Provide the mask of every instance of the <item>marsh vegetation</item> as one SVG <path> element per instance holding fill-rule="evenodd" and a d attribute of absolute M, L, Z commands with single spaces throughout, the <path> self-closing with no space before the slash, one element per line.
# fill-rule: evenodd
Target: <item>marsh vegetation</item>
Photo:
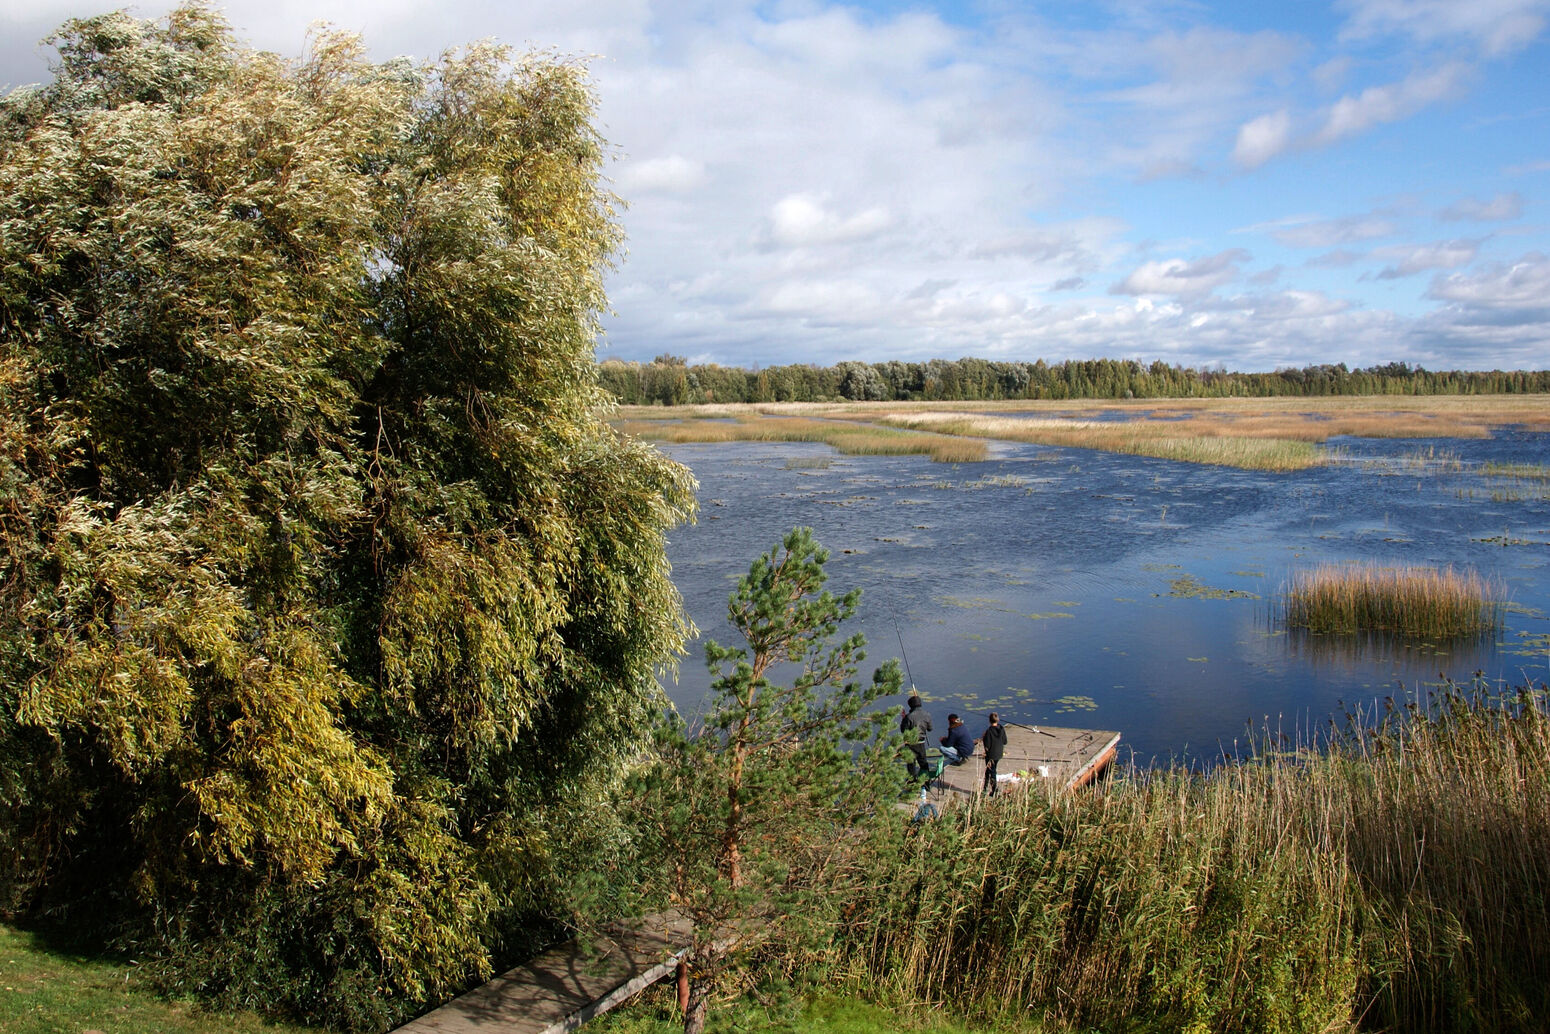
<path fill-rule="evenodd" d="M 926 454 L 939 461 L 966 462 L 989 458 L 984 441 L 1004 441 L 1089 449 L 1254 470 L 1295 471 L 1342 459 L 1341 453 L 1324 445 L 1335 437 L 1485 439 L 1499 426 L 1550 429 L 1550 396 L 1430 396 L 1408 399 L 1381 398 L 1209 399 L 1078 404 L 1026 401 L 995 403 L 838 403 L 734 404 L 670 407 L 632 406 L 619 409 L 614 426 L 634 436 L 669 442 L 782 441 L 822 441 L 851 454 Z M 1447 461 L 1417 450 L 1411 466 Z M 1504 476 L 1531 477 L 1534 466 L 1523 464 L 1528 472 L 1498 471 Z"/>
<path fill-rule="evenodd" d="M 1529 1034 L 1550 1008 L 1550 944 L 1542 935 L 1550 919 L 1550 716 L 1544 683 L 1510 689 L 1479 682 L 1445 687 L 1369 714 L 1346 714 L 1300 742 L 1267 728 L 1245 756 L 1206 772 L 1180 765 L 1120 773 L 1092 793 L 1034 791 L 975 801 L 929 822 L 910 824 L 888 807 L 834 842 L 799 936 L 779 936 L 717 987 L 717 997 L 738 1000 L 721 1029 L 829 1030 L 803 1017 L 803 996 L 820 995 L 822 1016 L 842 992 L 895 1013 L 871 1010 L 871 1021 L 904 1030 L 945 1015 L 976 1027 L 1007 1031 L 1247 1032 L 1486 1031 Z M 660 995 L 608 1022 L 616 1032 L 667 1031 L 678 1017 L 670 999 Z M 783 878 L 811 888 L 813 874 L 799 865 Z"/>
<path fill-rule="evenodd" d="M 1473 572 L 1415 566 L 1389 567 L 1355 564 L 1327 564 L 1292 574 L 1282 594 L 1282 619 L 1287 627 L 1318 633 L 1386 632 L 1426 640 L 1478 637 L 1500 630 L 1505 602 L 1503 587 Z"/>
<path fill-rule="evenodd" d="M 1453 687 L 1377 716 L 1354 716 L 1316 741 L 1287 745 L 1268 732 L 1254 758 L 1209 773 L 1173 767 L 1115 778 L 1098 793 L 1047 796 L 1033 793 L 986 803 L 896 839 L 890 833 L 868 841 L 844 890 L 849 900 L 823 963 L 846 974 L 857 988 L 985 1019 L 1036 1013 L 1059 1029 L 1533 1031 L 1550 1006 L 1550 945 L 1541 934 L 1550 921 L 1550 729 L 1543 686 L 1499 694 L 1488 686 Z"/>
<path fill-rule="evenodd" d="M 714 410 L 691 418 L 646 419 L 637 416 L 616 420 L 613 425 L 621 432 L 648 440 L 670 442 L 722 442 L 745 441 L 821 442 L 846 455 L 926 455 L 936 462 L 978 462 L 989 455 L 985 443 L 940 433 L 922 432 L 843 421 L 742 412 L 728 417 Z"/>

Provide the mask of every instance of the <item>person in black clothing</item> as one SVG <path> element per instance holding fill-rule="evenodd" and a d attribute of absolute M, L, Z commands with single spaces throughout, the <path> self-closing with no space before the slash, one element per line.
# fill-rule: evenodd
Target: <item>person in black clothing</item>
<path fill-rule="evenodd" d="M 985 772 L 982 791 L 994 796 L 997 792 L 997 766 L 1004 753 L 1007 740 L 1006 729 L 1000 724 L 997 713 L 990 713 L 988 717 L 989 724 L 977 741 L 983 745 L 985 761 Z"/>
<path fill-rule="evenodd" d="M 932 731 L 932 721 L 923 708 L 920 696 L 911 694 L 907 702 L 907 710 L 901 720 L 900 729 L 913 756 L 907 763 L 907 770 L 911 778 L 920 778 L 929 772 L 925 734 Z"/>

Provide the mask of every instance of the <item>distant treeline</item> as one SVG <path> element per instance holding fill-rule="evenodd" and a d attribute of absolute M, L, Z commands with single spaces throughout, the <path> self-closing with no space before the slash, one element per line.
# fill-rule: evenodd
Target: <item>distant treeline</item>
<path fill-rule="evenodd" d="M 1430 371 L 1401 361 L 1355 370 L 1342 363 L 1256 373 L 1241 373 L 1123 360 L 1073 360 L 1054 364 L 976 359 L 868 363 L 848 361 L 829 367 L 801 364 L 749 369 L 713 365 L 690 365 L 681 357 L 663 355 L 646 364 L 609 359 L 600 364 L 601 383 L 623 403 L 669 405 L 742 402 L 1057 399 L 1097 399 L 1364 395 L 1505 394 L 1550 392 L 1550 371 Z"/>

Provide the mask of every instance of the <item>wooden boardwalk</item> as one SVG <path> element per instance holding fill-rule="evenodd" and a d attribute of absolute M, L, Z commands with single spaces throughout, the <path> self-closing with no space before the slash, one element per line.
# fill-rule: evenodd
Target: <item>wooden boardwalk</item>
<path fill-rule="evenodd" d="M 588 1020 L 619 1005 L 651 984 L 673 973 L 692 936 L 689 921 L 677 916 L 655 916 L 613 933 L 587 951 L 576 941 L 567 942 L 396 1029 L 395 1034 L 558 1034 L 576 1029 Z"/>
<path fill-rule="evenodd" d="M 1047 786 L 1069 789 L 1087 785 L 1117 758 L 1119 731 L 1005 724 L 1008 740 L 1004 755 L 998 766 L 998 788 L 1002 791 Z M 946 767 L 941 779 L 934 781 L 928 789 L 928 799 L 939 806 L 973 797 L 980 793 L 984 776 L 983 747 L 977 747 L 975 755 L 962 765 Z M 934 748 L 940 733 L 932 733 L 927 738 Z"/>

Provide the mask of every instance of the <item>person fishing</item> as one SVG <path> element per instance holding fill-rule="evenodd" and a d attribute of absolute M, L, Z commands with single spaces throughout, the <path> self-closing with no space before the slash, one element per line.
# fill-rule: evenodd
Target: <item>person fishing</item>
<path fill-rule="evenodd" d="M 948 714 L 948 733 L 940 739 L 942 753 L 950 765 L 962 765 L 973 755 L 974 741 L 970 736 L 967 728 L 957 714 Z"/>
<path fill-rule="evenodd" d="M 913 693 L 907 700 L 907 709 L 901 720 L 900 729 L 913 756 L 906 762 L 907 772 L 913 780 L 929 775 L 930 768 L 927 758 L 927 750 L 925 734 L 931 732 L 933 727 L 929 714 L 924 710 L 921 698 Z"/>
<path fill-rule="evenodd" d="M 1007 734 L 1005 729 L 999 722 L 998 714 L 992 711 L 988 716 L 988 725 L 976 742 L 983 744 L 985 764 L 984 777 L 981 791 L 993 796 L 998 792 L 997 775 L 997 765 L 1003 756 L 1007 742 Z"/>

